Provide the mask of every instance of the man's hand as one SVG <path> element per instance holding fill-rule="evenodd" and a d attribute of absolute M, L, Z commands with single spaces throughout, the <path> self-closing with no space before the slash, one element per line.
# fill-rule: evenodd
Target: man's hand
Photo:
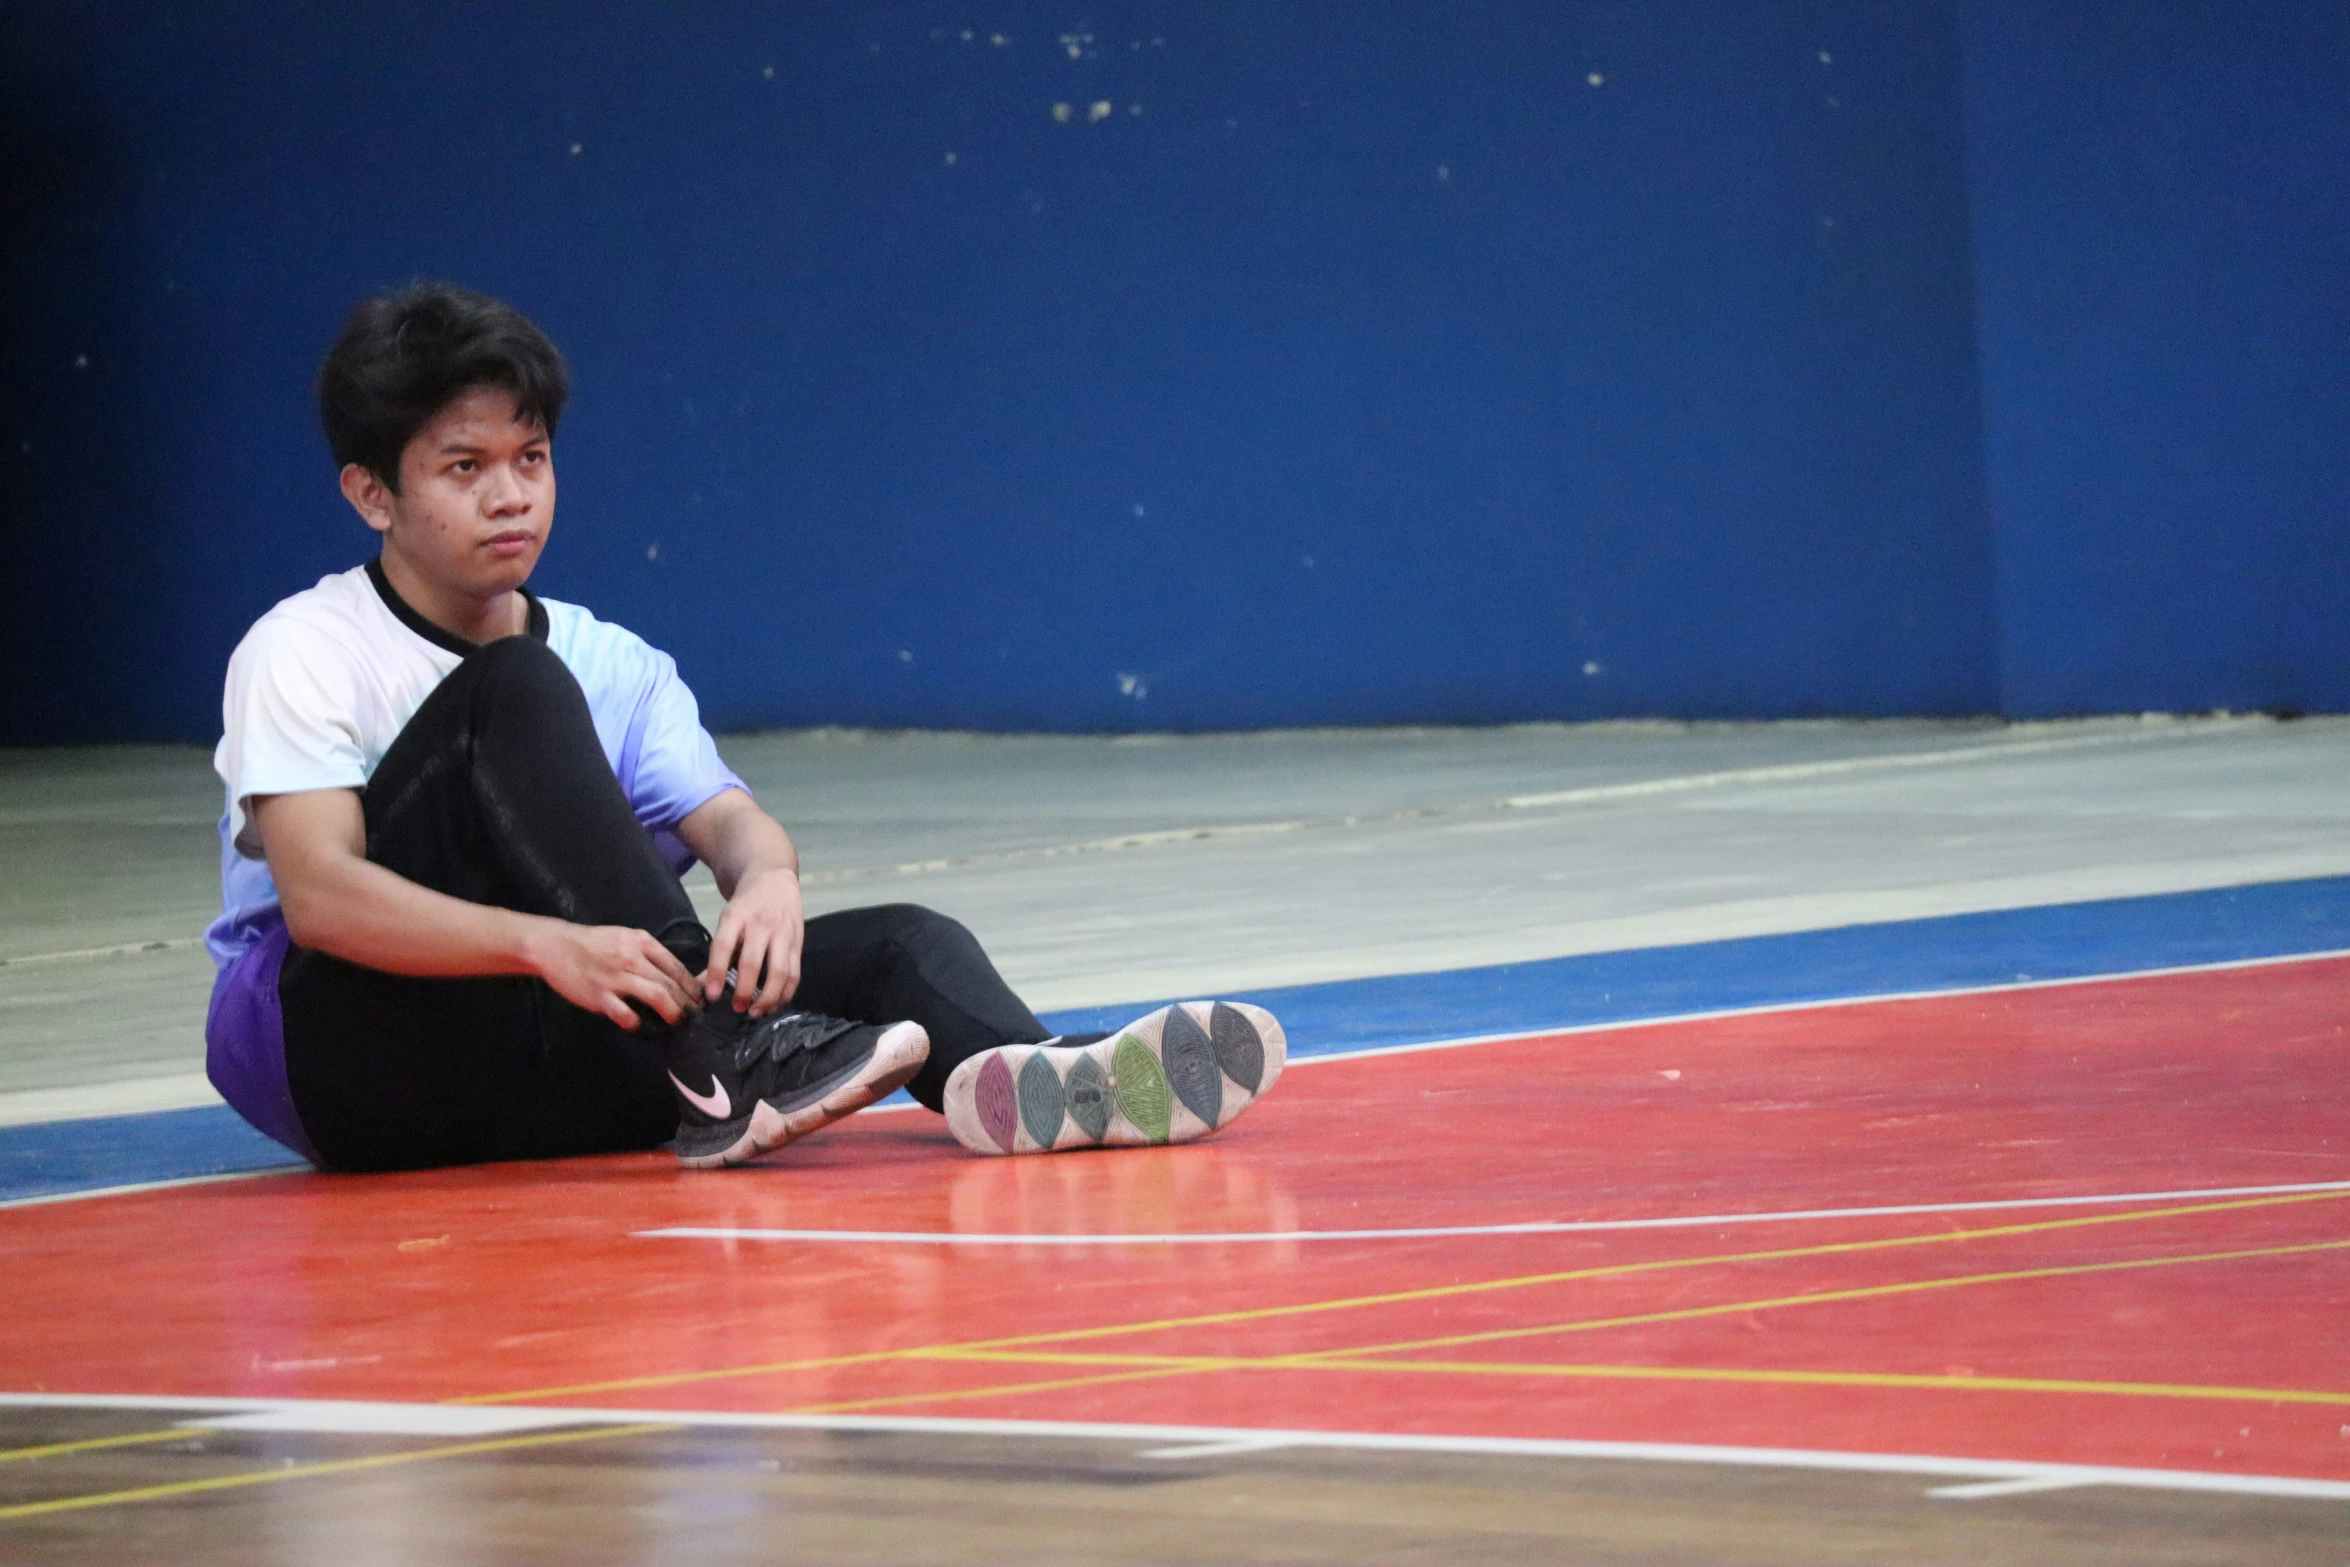
<path fill-rule="evenodd" d="M 708 966 L 701 980 L 704 997 L 715 1004 L 732 968 L 738 977 L 733 1007 L 759 1017 L 772 1013 L 795 994 L 800 980 L 804 917 L 796 852 L 787 833 L 740 789 L 725 789 L 688 815 L 677 826 L 678 837 L 711 868 L 727 904 L 714 934 Z"/>
<path fill-rule="evenodd" d="M 736 885 L 712 939 L 709 966 L 701 980 L 703 996 L 714 1005 L 721 993 L 730 967 L 738 974 L 733 1007 L 755 1017 L 769 1015 L 792 997 L 799 983 L 804 919 L 801 890 L 796 869 L 778 866 L 746 874 Z"/>
<path fill-rule="evenodd" d="M 676 957 L 645 931 L 619 926 L 593 927 L 548 920 L 536 923 L 529 939 L 529 957 L 535 970 L 548 985 L 576 1007 L 603 1014 L 625 1029 L 637 1030 L 641 1019 L 629 1002 L 640 1002 L 672 1025 L 701 1008 L 701 994 L 695 978 Z"/>

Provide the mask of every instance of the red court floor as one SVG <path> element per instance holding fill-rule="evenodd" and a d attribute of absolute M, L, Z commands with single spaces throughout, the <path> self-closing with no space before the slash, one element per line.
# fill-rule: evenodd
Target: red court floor
<path fill-rule="evenodd" d="M 966 1156 L 925 1112 L 871 1113 L 747 1172 L 682 1174 L 665 1155 L 387 1177 L 276 1176 L 0 1211 L 12 1327 L 0 1349 L 0 1390 L 567 1404 L 607 1409 L 837 1412 L 1809 1448 L 2350 1480 L 2350 1188 L 2191 1195 L 2350 1181 L 2350 959 L 2334 959 L 1782 1011 L 1295 1064 L 1275 1093 L 1219 1139 L 1191 1147 L 999 1161 Z M 878 1232 L 861 1239 L 654 1236 L 670 1229 Z M 1020 1245 L 1018 1237 L 1205 1234 L 1232 1240 Z M 1686 1218 L 1695 1224 L 1490 1234 L 1492 1226 Z M 2098 1196 L 2125 1201 L 1952 1208 Z"/>

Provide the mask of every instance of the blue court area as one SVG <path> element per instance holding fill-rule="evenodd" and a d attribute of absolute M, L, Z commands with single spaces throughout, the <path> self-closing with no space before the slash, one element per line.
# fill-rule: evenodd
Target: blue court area
<path fill-rule="evenodd" d="M 2103 900 L 1250 991 L 1237 996 L 1275 1010 L 1289 1031 L 1292 1055 L 1303 1058 L 1474 1036 L 1551 1030 L 1854 998 L 1970 989 L 2223 964 L 2350 950 L 2350 875 L 2142 897 Z M 0 1201 L 287 1167 L 298 1162 L 222 1105 L 0 1129 Z M 1048 1013 L 1048 1025 L 1071 1032 L 1113 1027 L 1173 997 Z"/>

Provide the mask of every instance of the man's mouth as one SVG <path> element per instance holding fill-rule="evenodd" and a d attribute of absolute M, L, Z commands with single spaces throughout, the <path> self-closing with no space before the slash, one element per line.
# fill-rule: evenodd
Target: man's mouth
<path fill-rule="evenodd" d="M 494 535 L 486 541 L 488 550 L 497 558 L 506 559 L 515 558 L 527 552 L 535 540 L 535 535 L 528 531 L 510 530 Z"/>

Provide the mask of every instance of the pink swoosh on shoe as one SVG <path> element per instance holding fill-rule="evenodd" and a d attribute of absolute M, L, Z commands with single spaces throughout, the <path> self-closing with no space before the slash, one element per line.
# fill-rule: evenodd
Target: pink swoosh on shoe
<path fill-rule="evenodd" d="M 699 1111 L 715 1121 L 725 1121 L 731 1117 L 731 1102 L 725 1086 L 714 1079 L 712 1095 L 707 1096 L 696 1093 L 670 1073 L 670 1078 L 680 1094 Z"/>

